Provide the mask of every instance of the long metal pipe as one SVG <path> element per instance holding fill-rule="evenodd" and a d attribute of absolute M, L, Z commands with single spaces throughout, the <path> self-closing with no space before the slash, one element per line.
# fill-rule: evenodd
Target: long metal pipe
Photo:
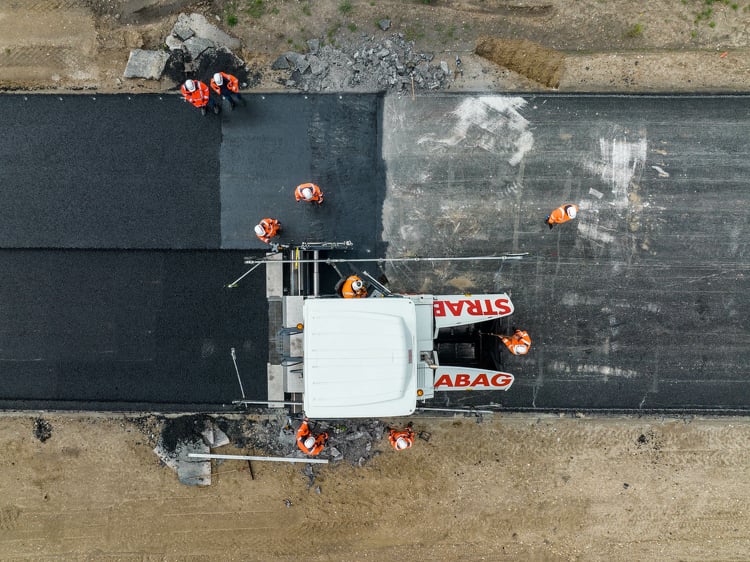
<path fill-rule="evenodd" d="M 300 406 L 304 404 L 302 402 L 286 401 L 261 400 L 236 400 L 232 401 L 232 405 L 262 405 L 285 406 L 287 405 Z"/>
<path fill-rule="evenodd" d="M 529 253 L 522 253 L 520 254 L 508 254 L 501 256 L 482 256 L 460 257 L 444 257 L 422 258 L 418 257 L 406 258 L 358 258 L 346 259 L 342 258 L 317 260 L 313 259 L 301 260 L 296 259 L 284 260 L 274 260 L 274 263 L 324 263 L 328 264 L 333 263 L 350 263 L 363 262 L 368 263 L 391 262 L 433 262 L 456 261 L 486 261 L 497 260 L 501 261 L 512 260 L 520 260 Z M 270 260 L 261 259 L 245 258 L 243 262 L 247 265 L 269 263 Z"/>
<path fill-rule="evenodd" d="M 282 457 L 249 456 L 245 455 L 211 454 L 193 453 L 189 453 L 188 457 L 193 458 L 216 459 L 259 461 L 284 462 L 296 463 L 327 464 L 330 462 L 326 459 L 314 459 L 304 458 Z"/>
<path fill-rule="evenodd" d="M 319 295 L 319 251 L 314 249 L 313 254 L 313 296 L 318 297 Z"/>

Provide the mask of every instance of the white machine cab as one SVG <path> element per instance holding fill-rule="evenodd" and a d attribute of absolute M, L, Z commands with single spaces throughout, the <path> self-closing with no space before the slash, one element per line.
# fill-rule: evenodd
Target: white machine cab
<path fill-rule="evenodd" d="M 304 411 L 311 418 L 385 417 L 410 415 L 416 409 L 417 393 L 417 316 L 415 303 L 407 298 L 385 298 L 381 299 L 306 299 L 303 307 L 304 331 Z"/>

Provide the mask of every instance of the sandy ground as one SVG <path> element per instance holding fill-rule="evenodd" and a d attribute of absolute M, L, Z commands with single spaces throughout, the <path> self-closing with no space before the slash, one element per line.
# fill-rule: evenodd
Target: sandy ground
<path fill-rule="evenodd" d="M 0 559 L 129 560 L 505 560 L 745 560 L 750 549 L 749 501 L 750 420 L 737 419 L 578 418 L 499 416 L 478 423 L 473 419 L 416 419 L 417 429 L 432 431 L 432 438 L 401 454 L 380 443 L 383 453 L 364 467 L 330 466 L 319 472 L 320 494 L 309 488 L 299 466 L 254 463 L 254 480 L 245 464 L 231 461 L 214 466 L 213 484 L 207 488 L 186 487 L 151 453 L 156 435 L 119 416 L 50 415 L 51 437 L 43 443 L 34 436 L 34 417 L 6 414 L 0 423 L 1 466 Z M 267 66 L 281 51 L 300 48 L 312 36 L 340 46 L 365 34 L 377 34 L 376 21 L 389 17 L 394 31 L 450 62 L 460 54 L 465 72 L 451 87 L 471 91 L 550 91 L 537 77 L 545 48 L 560 54 L 558 91 L 635 92 L 747 91 L 750 84 L 747 37 L 750 15 L 747 5 L 704 1 L 554 0 L 435 0 L 430 4 L 397 0 L 231 0 L 191 3 L 179 0 L 6 0 L 0 3 L 0 88 L 12 90 L 134 92 L 172 89 L 173 82 L 122 79 L 130 48 L 159 48 L 180 10 L 199 10 L 244 41 L 241 55 L 264 76 L 258 90 L 279 89 L 278 78 Z M 502 41 L 530 40 L 529 57 L 541 57 L 525 75 L 473 54 L 480 36 Z M 524 58 L 501 43 L 499 59 L 522 71 Z"/>
<path fill-rule="evenodd" d="M 298 465 L 253 462 L 253 480 L 245 463 L 230 460 L 214 466 L 213 484 L 205 489 L 180 485 L 173 471 L 161 466 L 152 451 L 152 434 L 119 417 L 47 416 L 52 436 L 43 443 L 34 437 L 32 417 L 5 417 L 0 425 L 2 499 L 0 505 L 0 559 L 128 560 L 367 560 L 721 560 L 746 558 L 749 542 L 750 421 L 743 419 L 666 419 L 497 416 L 493 418 L 416 419 L 415 428 L 433 433 L 428 443 L 420 439 L 411 450 L 397 453 L 381 442 L 382 453 L 362 468 L 340 463 L 319 469 L 312 489 Z"/>
<path fill-rule="evenodd" d="M 431 52 L 455 69 L 455 55 L 461 56 L 464 72 L 451 84 L 453 89 L 472 91 L 544 91 L 555 85 L 559 91 L 604 92 L 646 92 L 747 91 L 750 80 L 747 34 L 750 23 L 750 6 L 741 3 L 661 0 L 645 3 L 628 0 L 463 0 L 258 0 L 217 0 L 213 2 L 189 2 L 185 0 L 10 0 L 0 3 L 0 88 L 46 90 L 148 91 L 173 89 L 175 84 L 167 78 L 157 81 L 121 78 L 131 48 L 159 49 L 180 11 L 198 11 L 242 41 L 241 55 L 263 78 L 257 90 L 280 89 L 281 75 L 270 70 L 270 63 L 285 50 L 303 50 L 307 39 L 316 38 L 338 47 L 359 41 L 363 34 L 374 37 L 400 33 L 421 52 Z M 503 67 L 473 53 L 482 36 L 508 42 L 513 55 L 498 58 Z M 555 84 L 538 79 L 548 60 L 534 46 L 517 49 L 515 42 L 524 39 L 563 58 Z M 381 19 L 390 19 L 391 28 L 385 33 L 376 26 Z"/>

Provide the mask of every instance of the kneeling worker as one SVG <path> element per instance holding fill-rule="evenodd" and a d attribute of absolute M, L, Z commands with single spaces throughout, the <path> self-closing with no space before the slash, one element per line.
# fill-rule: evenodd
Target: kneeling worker
<path fill-rule="evenodd" d="M 406 429 L 402 430 L 389 429 L 389 433 L 388 437 L 389 441 L 395 450 L 399 451 L 407 449 L 413 445 L 414 439 L 414 432 L 411 427 L 407 427 Z"/>
<path fill-rule="evenodd" d="M 278 220 L 271 218 L 265 218 L 261 220 L 259 224 L 254 227 L 254 231 L 257 237 L 262 241 L 266 243 L 270 243 L 270 240 L 276 236 L 281 231 L 281 224 Z"/>
<path fill-rule="evenodd" d="M 303 183 L 296 187 L 295 194 L 296 202 L 303 201 L 301 200 L 312 203 L 316 203 L 321 206 L 323 202 L 323 195 L 321 189 L 315 183 Z"/>
<path fill-rule="evenodd" d="M 531 339 L 526 331 L 516 329 L 514 335 L 510 337 L 497 335 L 502 341 L 513 355 L 524 355 L 529 352 L 531 345 Z"/>
<path fill-rule="evenodd" d="M 298 447 L 301 451 L 308 455 L 315 456 L 319 454 L 324 448 L 328 441 L 328 433 L 324 433 L 314 436 L 309 428 L 308 419 L 305 418 L 299 428 L 296 435 L 296 439 Z"/>
<path fill-rule="evenodd" d="M 344 298 L 364 298 L 369 295 L 362 279 L 356 275 L 350 275 L 344 282 L 341 289 L 341 296 Z"/>

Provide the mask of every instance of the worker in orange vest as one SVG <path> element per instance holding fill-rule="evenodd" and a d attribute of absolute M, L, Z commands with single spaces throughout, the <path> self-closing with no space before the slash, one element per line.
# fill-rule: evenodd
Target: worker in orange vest
<path fill-rule="evenodd" d="M 271 218 L 264 218 L 254 227 L 254 231 L 257 237 L 262 241 L 266 243 L 270 243 L 270 240 L 276 236 L 281 231 L 281 224 L 278 220 Z"/>
<path fill-rule="evenodd" d="M 529 352 L 531 345 L 531 340 L 527 332 L 523 330 L 516 329 L 514 334 L 510 337 L 499 335 L 495 336 L 501 339 L 510 352 L 514 355 L 524 355 Z"/>
<path fill-rule="evenodd" d="M 327 444 L 328 440 L 328 433 L 322 433 L 316 436 L 311 432 L 307 418 L 305 418 L 299 428 L 296 435 L 296 439 L 298 447 L 301 451 L 308 455 L 315 456 L 321 452 Z"/>
<path fill-rule="evenodd" d="M 205 116 L 208 110 L 213 110 L 216 115 L 220 112 L 220 107 L 214 103 L 207 85 L 199 80 L 193 80 L 187 79 L 182 86 L 181 90 L 184 100 L 189 102 L 197 108 L 201 110 L 201 114 Z"/>
<path fill-rule="evenodd" d="M 389 433 L 388 437 L 389 441 L 395 450 L 399 451 L 407 449 L 413 445 L 414 439 L 414 432 L 410 427 L 408 427 L 403 430 L 389 429 Z"/>
<path fill-rule="evenodd" d="M 344 298 L 365 298 L 368 294 L 363 281 L 358 275 L 350 275 L 344 282 L 341 289 L 341 296 Z"/>
<path fill-rule="evenodd" d="M 551 230 L 556 224 L 562 224 L 577 217 L 578 207 L 574 204 L 566 204 L 557 208 L 545 218 L 545 221 Z"/>
<path fill-rule="evenodd" d="M 297 202 L 302 200 L 320 205 L 323 203 L 323 195 L 321 189 L 315 183 L 304 183 L 299 185 L 298 185 L 295 191 L 295 198 Z"/>
<path fill-rule="evenodd" d="M 210 80 L 210 85 L 212 90 L 223 99 L 228 101 L 231 109 L 234 109 L 237 103 L 245 104 L 244 100 L 239 92 L 239 86 L 238 79 L 234 76 L 230 74 L 222 72 L 216 72 Z"/>

